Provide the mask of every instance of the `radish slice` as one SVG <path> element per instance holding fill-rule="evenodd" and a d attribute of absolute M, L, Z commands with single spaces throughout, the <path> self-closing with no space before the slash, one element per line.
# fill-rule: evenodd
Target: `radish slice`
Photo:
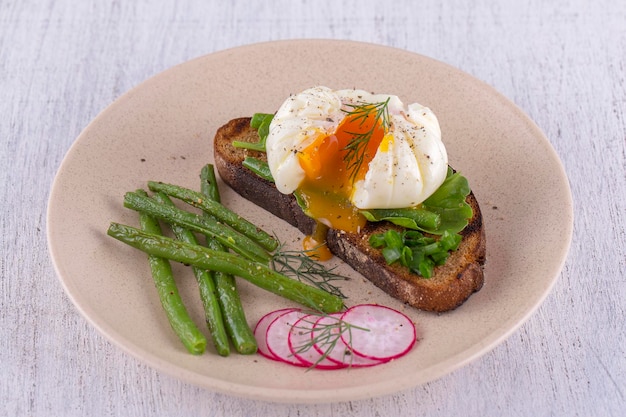
<path fill-rule="evenodd" d="M 326 354 L 326 358 L 344 367 L 365 367 L 377 365 L 384 361 L 369 358 L 355 354 L 351 348 L 346 345 L 340 334 L 339 322 L 343 315 L 341 312 L 319 318 L 316 322 L 311 337 L 318 339 L 314 346 L 317 351 L 322 355 Z M 322 331 L 329 332 L 328 339 L 319 337 Z"/>
<path fill-rule="evenodd" d="M 405 314 L 384 306 L 372 304 L 363 304 L 351 307 L 342 315 L 341 319 L 354 326 L 366 329 L 369 331 L 354 329 L 350 332 L 344 332 L 341 336 L 345 344 L 351 347 L 354 353 L 363 357 L 385 361 L 397 358 L 407 353 L 416 344 L 416 332 L 414 324 Z"/>
<path fill-rule="evenodd" d="M 282 315 L 299 309 L 293 308 L 286 308 L 284 309 L 276 310 L 266 314 L 258 321 L 255 327 L 253 332 L 257 343 L 257 350 L 261 355 L 274 360 L 280 360 L 272 354 L 268 349 L 266 336 L 267 330 L 270 324 L 278 317 Z"/>
<path fill-rule="evenodd" d="M 384 306 L 372 304 L 362 304 L 351 307 L 343 313 L 335 313 L 322 316 L 307 313 L 298 308 L 287 308 L 273 311 L 263 316 L 256 325 L 254 331 L 258 346 L 258 351 L 262 356 L 296 366 L 323 369 L 340 369 L 348 367 L 366 367 L 385 363 L 406 354 L 417 343 L 416 327 L 405 314 Z"/>
<path fill-rule="evenodd" d="M 279 315 L 270 323 L 266 331 L 265 341 L 269 351 L 277 360 L 294 365 L 305 367 L 310 365 L 299 360 L 290 350 L 288 338 L 294 324 L 306 314 L 301 311 L 296 309 L 285 314 Z"/>
<path fill-rule="evenodd" d="M 289 347 L 293 355 L 300 361 L 311 367 L 319 369 L 341 369 L 347 365 L 326 358 L 322 353 L 315 348 L 312 333 L 315 325 L 320 316 L 310 315 L 305 315 L 298 320 L 291 328 L 288 338 Z"/>

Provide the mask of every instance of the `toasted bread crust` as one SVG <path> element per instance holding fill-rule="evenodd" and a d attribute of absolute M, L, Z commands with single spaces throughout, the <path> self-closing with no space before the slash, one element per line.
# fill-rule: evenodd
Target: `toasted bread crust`
<path fill-rule="evenodd" d="M 349 233 L 330 229 L 326 241 L 331 252 L 388 294 L 416 308 L 427 311 L 442 312 L 454 309 L 462 304 L 475 292 L 481 289 L 484 281 L 483 268 L 486 254 L 485 235 L 480 208 L 474 194 L 470 193 L 466 200 L 473 210 L 473 216 L 468 225 L 461 233 L 463 237 L 458 249 L 451 253 L 445 265 L 435 267 L 433 277 L 427 279 L 412 273 L 400 265 L 387 265 L 381 251 L 370 247 L 368 240 L 372 233 L 379 233 L 394 226 L 387 222 L 370 223 L 359 233 Z M 214 142 L 215 165 L 223 181 L 245 198 L 296 227 L 304 234 L 311 234 L 315 226 L 315 221 L 304 214 L 293 196 L 280 193 L 272 183 L 262 179 L 241 165 L 245 157 L 250 156 L 265 159 L 264 153 L 234 148 L 232 144 L 233 140 L 255 142 L 259 140 L 256 131 L 250 128 L 250 118 L 246 117 L 232 120 L 217 130 Z"/>
<path fill-rule="evenodd" d="M 236 141 L 258 142 L 258 136 L 256 131 L 250 128 L 250 118 L 240 118 L 232 120 L 217 131 L 214 141 L 214 153 L 215 165 L 222 180 L 243 197 L 296 227 L 304 234 L 311 234 L 316 222 L 304 214 L 292 195 L 286 195 L 279 192 L 272 182 L 266 181 L 242 166 L 243 160 L 248 156 L 266 160 L 266 153 L 234 148 L 231 142 Z"/>

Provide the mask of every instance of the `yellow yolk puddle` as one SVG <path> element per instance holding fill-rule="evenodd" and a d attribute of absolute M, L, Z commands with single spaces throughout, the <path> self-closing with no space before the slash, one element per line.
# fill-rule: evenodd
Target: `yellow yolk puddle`
<path fill-rule="evenodd" d="M 313 234 L 305 237 L 303 241 L 303 248 L 307 255 L 312 258 L 318 260 L 323 261 L 331 259 L 333 256 L 326 244 L 326 235 L 329 229 L 327 226 L 317 221 Z"/>
<path fill-rule="evenodd" d="M 298 190 L 300 197 L 306 202 L 309 215 L 318 221 L 332 228 L 349 232 L 357 232 L 366 225 L 366 220 L 350 202 L 354 183 L 364 178 L 370 163 L 384 138 L 384 129 L 376 119 L 375 112 L 371 112 L 367 118 L 357 118 L 352 115 L 346 116 L 333 135 L 325 136 L 321 135 L 310 145 L 298 154 L 300 164 L 306 175 Z M 362 160 L 357 172 L 353 172 L 356 167 L 347 167 L 346 155 L 350 152 L 345 148 L 352 142 L 359 139 L 359 135 L 365 135 L 372 132 L 358 154 Z M 319 248 L 325 241 L 325 233 L 318 232 L 306 238 L 304 244 L 306 249 Z M 315 254 L 318 256 L 323 255 L 328 259 L 332 256 L 325 246 L 327 254 Z M 373 125 L 378 122 L 378 126 Z"/>

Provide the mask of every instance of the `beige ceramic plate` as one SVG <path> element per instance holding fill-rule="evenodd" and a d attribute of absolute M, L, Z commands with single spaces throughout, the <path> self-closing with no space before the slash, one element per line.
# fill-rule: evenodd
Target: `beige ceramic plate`
<path fill-rule="evenodd" d="M 558 158 L 543 134 L 518 108 L 487 85 L 445 64 L 405 51 L 361 43 L 316 40 L 274 42 L 242 47 L 208 55 L 167 70 L 128 92 L 99 115 L 78 138 L 63 161 L 53 186 L 48 207 L 48 238 L 52 259 L 65 290 L 82 314 L 111 341 L 154 368 L 188 382 L 231 395 L 281 402 L 326 402 L 360 399 L 396 392 L 439 378 L 488 352 L 520 326 L 545 298 L 560 273 L 569 247 L 572 229 L 572 206 L 568 182 Z M 482 205 L 489 247 L 484 288 L 456 311 L 441 315 L 420 312 L 401 305 L 346 268 L 355 278 L 343 286 L 350 303 L 375 302 L 403 310 L 416 321 L 422 342 L 405 358 L 376 368 L 309 372 L 254 356 L 218 357 L 212 349 L 202 356 L 188 355 L 167 325 L 153 286 L 145 255 L 105 235 L 110 221 L 137 225 L 137 215 L 121 206 L 124 192 L 145 186 L 147 180 L 162 180 L 198 189 L 198 175 L 202 165 L 212 161 L 212 137 L 217 128 L 230 119 L 258 112 L 273 112 L 288 95 L 315 84 L 338 88 L 354 87 L 399 95 L 406 104 L 416 101 L 432 108 L 439 118 L 452 165 L 465 174 Z M 240 198 L 222 183 L 223 202 L 287 241 L 298 244 L 299 232 Z M 293 304 L 242 282 L 240 288 L 250 323 L 254 324 L 264 313 Z M 202 324 L 202 313 L 193 279 L 186 268 L 174 267 L 193 317 Z"/>

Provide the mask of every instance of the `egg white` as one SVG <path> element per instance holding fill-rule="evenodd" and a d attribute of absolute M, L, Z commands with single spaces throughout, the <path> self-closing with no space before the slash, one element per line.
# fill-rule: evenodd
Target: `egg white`
<path fill-rule="evenodd" d="M 308 146 L 320 135 L 327 136 L 333 134 L 346 115 L 346 104 L 377 103 L 389 100 L 388 107 L 390 122 L 388 134 L 369 165 L 365 178 L 355 183 L 350 200 L 355 207 L 362 209 L 412 207 L 424 201 L 442 184 L 446 177 L 448 162 L 446 150 L 441 138 L 441 131 L 437 118 L 430 109 L 414 102 L 406 108 L 397 96 L 371 93 L 361 90 L 333 90 L 319 85 L 291 96 L 280 106 L 270 125 L 266 145 L 268 164 L 278 190 L 286 194 L 293 193 L 305 177 L 305 173 L 300 164 L 297 154 Z"/>

